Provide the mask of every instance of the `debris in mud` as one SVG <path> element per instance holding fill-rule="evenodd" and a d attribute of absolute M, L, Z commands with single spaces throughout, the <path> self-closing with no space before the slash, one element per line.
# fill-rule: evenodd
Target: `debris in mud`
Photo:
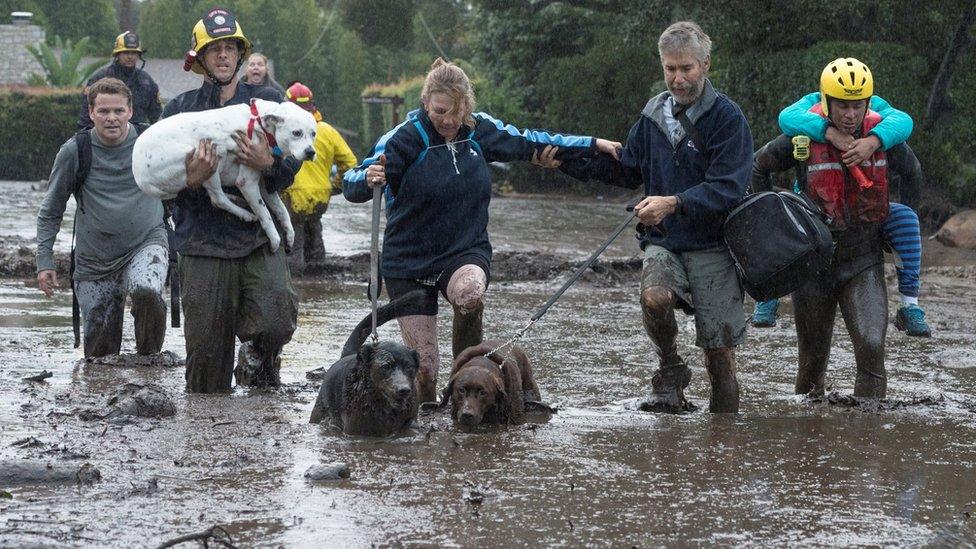
<path fill-rule="evenodd" d="M 24 484 L 54 484 L 73 483 L 89 485 L 101 480 L 101 472 L 88 462 L 80 466 L 70 466 L 38 460 L 1 460 L 0 465 L 0 484 L 7 486 L 14 486 Z"/>
<path fill-rule="evenodd" d="M 151 496 L 159 491 L 158 478 L 154 476 L 149 479 L 144 487 L 138 486 L 131 482 L 133 488 L 129 495 Z"/>
<path fill-rule="evenodd" d="M 316 465 L 311 467 L 304 473 L 304 477 L 311 481 L 335 480 L 346 479 L 350 478 L 350 469 L 347 463 L 340 462 L 336 462 L 322 465 Z"/>
<path fill-rule="evenodd" d="M 575 271 L 584 261 L 567 261 L 563 256 L 535 251 L 501 251 L 494 254 L 492 262 L 492 280 L 503 281 L 549 280 L 567 275 Z M 642 267 L 642 258 L 636 257 L 621 259 L 602 259 L 595 262 L 581 278 L 586 282 L 604 286 L 616 286 L 633 277 Z M 304 275 L 307 278 L 335 277 L 341 275 L 358 278 L 369 269 L 369 253 L 359 253 L 348 256 L 328 256 L 324 261 L 307 265 Z"/>
<path fill-rule="evenodd" d="M 877 399 L 857 397 L 850 395 L 843 395 L 835 391 L 831 391 L 821 396 L 808 395 L 807 397 L 810 402 L 846 407 L 869 413 L 878 413 L 919 406 L 943 406 L 946 398 L 943 394 L 922 396 L 915 396 L 908 399 Z"/>
<path fill-rule="evenodd" d="M 147 367 L 152 368 L 170 368 L 183 367 L 185 364 L 184 360 L 171 351 L 166 350 L 156 354 L 148 355 L 142 355 L 127 353 L 82 359 L 77 362 L 77 365 L 94 365 L 133 368 Z"/>
<path fill-rule="evenodd" d="M 311 381 L 323 381 L 326 371 L 326 367 L 319 367 L 312 370 L 306 372 L 306 378 Z"/>
<path fill-rule="evenodd" d="M 87 421 L 123 419 L 127 417 L 142 417 L 149 418 L 170 417 L 176 415 L 176 406 L 161 388 L 155 385 L 143 385 L 128 383 L 109 399 L 106 407 L 96 410 L 84 410 L 79 413 L 80 418 Z"/>
<path fill-rule="evenodd" d="M 476 484 L 470 480 L 466 480 L 464 489 L 462 495 L 463 500 L 473 505 L 481 505 L 485 499 L 495 498 L 497 494 L 487 486 Z"/>
<path fill-rule="evenodd" d="M 216 546 L 234 549 L 237 547 L 234 543 L 232 538 L 226 530 L 219 526 L 214 526 L 204 531 L 181 536 L 168 540 L 157 546 L 157 549 L 163 549 L 181 544 L 190 541 L 201 541 L 204 547 L 209 547 L 211 542 Z"/>
<path fill-rule="evenodd" d="M 22 448 L 27 448 L 42 447 L 46 445 L 44 442 L 32 436 L 30 436 L 14 441 L 11 446 Z"/>
<path fill-rule="evenodd" d="M 23 381 L 30 382 L 41 382 L 49 378 L 53 377 L 53 372 L 45 370 L 41 372 L 41 373 L 23 378 L 22 377 Z"/>

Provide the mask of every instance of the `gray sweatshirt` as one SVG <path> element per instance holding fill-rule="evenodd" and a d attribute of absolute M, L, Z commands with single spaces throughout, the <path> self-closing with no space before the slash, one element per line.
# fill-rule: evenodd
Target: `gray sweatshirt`
<path fill-rule="evenodd" d="M 143 193 L 134 181 L 131 169 L 132 151 L 137 135 L 131 124 L 126 139 L 117 146 L 106 146 L 100 141 L 95 131 L 91 129 L 92 163 L 88 178 L 82 188 L 83 211 L 77 209 L 75 217 L 75 280 L 97 280 L 114 273 L 123 267 L 137 251 L 148 245 L 156 244 L 167 247 L 167 240 L 163 218 L 163 207 L 161 201 Z M 75 176 L 78 168 L 78 154 L 76 141 L 72 137 L 60 148 L 52 168 L 48 192 L 38 213 L 37 226 L 37 271 L 54 269 L 53 246 L 59 230 L 67 202 L 73 192 Z"/>

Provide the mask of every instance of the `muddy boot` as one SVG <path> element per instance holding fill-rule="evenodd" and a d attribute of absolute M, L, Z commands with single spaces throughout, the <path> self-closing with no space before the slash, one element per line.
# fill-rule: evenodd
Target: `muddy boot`
<path fill-rule="evenodd" d="M 678 413 L 694 410 L 694 406 L 686 400 L 683 391 L 689 385 L 691 377 L 691 371 L 679 356 L 676 354 L 669 358 L 667 364 L 662 358 L 662 364 L 652 377 L 652 389 L 651 394 L 639 402 L 638 407 L 641 411 L 649 412 Z"/>
<path fill-rule="evenodd" d="M 234 371 L 235 379 L 238 385 L 254 387 L 276 387 L 280 385 L 280 358 L 279 353 L 264 353 L 258 350 L 254 342 L 248 341 L 241 344 L 238 354 L 237 364 Z"/>
<path fill-rule="evenodd" d="M 658 350 L 660 365 L 652 378 L 652 390 L 650 395 L 639 402 L 639 409 L 643 411 L 671 413 L 677 413 L 693 410 L 694 406 L 685 399 L 683 391 L 690 383 L 691 371 L 678 354 L 676 342 L 677 326 L 674 314 L 674 294 L 663 288 L 649 289 L 642 293 L 642 316 L 646 331 Z"/>
<path fill-rule="evenodd" d="M 736 377 L 736 368 L 733 349 L 729 348 L 711 349 L 705 352 L 705 364 L 711 383 L 711 394 L 709 408 L 710 413 L 734 413 L 739 411 L 739 387 Z"/>
<path fill-rule="evenodd" d="M 455 358 L 466 348 L 480 344 L 483 340 L 483 324 L 482 319 L 483 309 L 483 305 L 479 305 L 476 310 L 465 313 L 461 313 L 458 307 L 454 308 L 455 312 L 454 316 L 452 336 L 452 351 Z"/>

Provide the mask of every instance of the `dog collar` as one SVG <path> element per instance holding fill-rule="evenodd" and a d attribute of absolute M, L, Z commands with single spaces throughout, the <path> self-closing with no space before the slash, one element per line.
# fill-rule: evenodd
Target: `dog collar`
<path fill-rule="evenodd" d="M 252 138 L 256 124 L 262 130 L 267 140 L 269 147 L 280 154 L 280 149 L 277 145 L 276 140 L 273 135 L 264 127 L 258 112 L 256 104 L 256 99 L 252 98 L 250 101 L 250 108 L 251 116 L 248 122 L 247 131 L 248 140 Z"/>

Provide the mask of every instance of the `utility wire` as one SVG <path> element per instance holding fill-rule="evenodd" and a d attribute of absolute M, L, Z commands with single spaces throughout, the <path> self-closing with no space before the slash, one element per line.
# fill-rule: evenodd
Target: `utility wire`
<path fill-rule="evenodd" d="M 335 0 L 333 3 L 331 12 L 328 19 L 322 29 L 318 37 L 310 48 L 300 58 L 295 61 L 295 64 L 298 64 L 305 60 L 317 47 L 319 45 L 325 34 L 335 19 L 337 9 L 339 0 Z M 323 12 L 320 12 L 320 19 Z"/>
<path fill-rule="evenodd" d="M 425 19 L 421 10 L 417 12 L 421 23 L 430 39 L 444 60 L 450 62 L 450 57 L 446 54 L 437 41 L 433 35 Z"/>

